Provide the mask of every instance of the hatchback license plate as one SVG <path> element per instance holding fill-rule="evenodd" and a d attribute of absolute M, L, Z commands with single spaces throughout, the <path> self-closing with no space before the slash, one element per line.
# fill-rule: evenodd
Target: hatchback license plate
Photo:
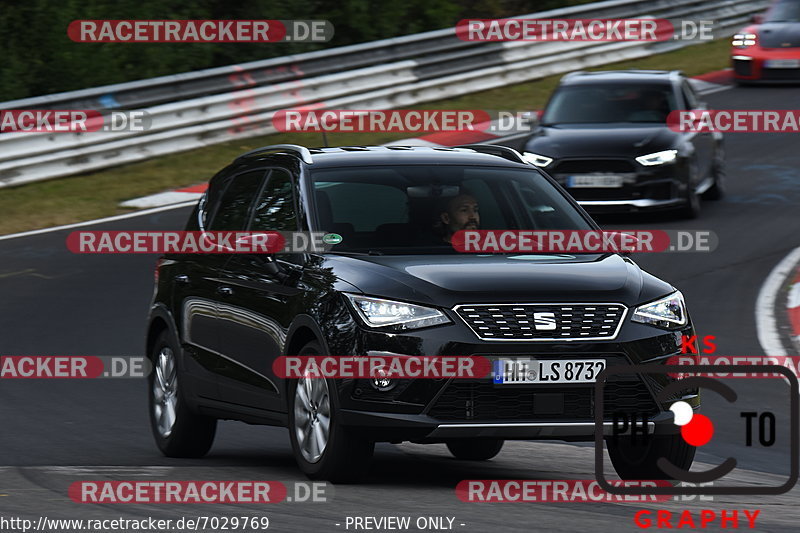
<path fill-rule="evenodd" d="M 623 186 L 623 177 L 619 175 L 609 174 L 579 174 L 569 176 L 567 182 L 567 186 L 571 188 L 619 188 Z"/>
<path fill-rule="evenodd" d="M 555 360 L 499 359 L 494 361 L 493 368 L 493 380 L 495 384 L 502 385 L 525 384 L 561 383 L 595 383 L 598 374 L 606 368 L 606 362 L 602 359 L 569 359 Z"/>

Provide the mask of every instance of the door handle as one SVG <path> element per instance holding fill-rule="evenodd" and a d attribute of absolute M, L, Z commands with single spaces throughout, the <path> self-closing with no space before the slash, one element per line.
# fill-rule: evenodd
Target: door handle
<path fill-rule="evenodd" d="M 178 275 L 174 277 L 174 281 L 178 283 L 182 283 L 184 284 L 189 283 L 189 277 L 186 275 Z"/>
<path fill-rule="evenodd" d="M 217 293 L 224 296 L 228 296 L 233 295 L 234 292 L 232 287 L 227 286 L 218 286 L 216 290 Z"/>

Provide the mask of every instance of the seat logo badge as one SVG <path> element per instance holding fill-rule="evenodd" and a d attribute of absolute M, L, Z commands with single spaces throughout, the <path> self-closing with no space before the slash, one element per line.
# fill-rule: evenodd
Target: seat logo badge
<path fill-rule="evenodd" d="M 536 330 L 555 330 L 557 326 L 556 327 L 556 322 L 555 313 L 551 312 L 538 312 L 533 314 L 534 318 L 534 326 Z"/>

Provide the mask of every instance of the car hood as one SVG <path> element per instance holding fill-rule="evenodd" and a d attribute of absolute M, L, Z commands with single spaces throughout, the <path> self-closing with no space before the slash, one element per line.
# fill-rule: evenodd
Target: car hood
<path fill-rule="evenodd" d="M 769 22 L 759 25 L 756 32 L 758 36 L 758 44 L 763 48 L 776 48 L 780 49 L 787 48 L 795 48 L 800 47 L 800 23 L 796 22 Z"/>
<path fill-rule="evenodd" d="M 655 299 L 674 290 L 670 285 L 641 270 L 633 261 L 615 254 L 570 256 L 524 255 L 457 255 L 374 256 L 350 257 L 327 255 L 325 267 L 331 267 L 338 278 L 359 288 L 364 294 L 450 308 L 461 303 L 546 302 L 603 302 L 622 303 L 629 306 Z"/>
<path fill-rule="evenodd" d="M 670 130 L 665 125 L 649 126 L 634 126 L 624 124 L 610 125 L 587 125 L 572 124 L 566 125 L 543 126 L 528 139 L 524 150 L 556 159 L 579 157 L 584 158 L 595 157 L 612 158 L 617 157 L 632 158 L 660 151 L 674 148 L 679 134 Z"/>

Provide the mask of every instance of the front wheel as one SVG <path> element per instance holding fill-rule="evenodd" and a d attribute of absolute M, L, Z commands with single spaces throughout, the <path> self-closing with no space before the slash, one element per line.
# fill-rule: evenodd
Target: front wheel
<path fill-rule="evenodd" d="M 623 438 L 617 439 L 609 438 L 606 442 L 610 459 L 618 475 L 625 480 L 645 480 L 668 479 L 668 477 L 657 465 L 659 458 L 663 457 L 678 468 L 688 471 L 692 464 L 696 451 L 696 447 L 687 444 L 680 434 L 650 436 L 645 443 L 639 442 L 632 442 L 630 438 Z"/>
<path fill-rule="evenodd" d="M 700 195 L 697 194 L 695 187 L 697 180 L 698 171 L 696 162 L 692 161 L 689 164 L 689 175 L 687 179 L 687 184 L 683 207 L 680 210 L 682 217 L 688 219 L 694 219 L 699 216 L 701 209 L 701 200 Z"/>
<path fill-rule="evenodd" d="M 713 200 L 719 200 L 723 198 L 726 192 L 726 175 L 724 159 L 724 153 L 720 148 L 720 151 L 715 159 L 713 169 L 713 184 L 703 195 L 704 199 Z"/>
<path fill-rule="evenodd" d="M 289 417 L 289 431 L 294 457 L 301 470 L 311 479 L 327 480 L 333 482 L 356 482 L 361 480 L 367 472 L 368 466 L 374 451 L 374 443 L 356 430 L 342 425 L 338 408 L 338 401 L 333 383 L 324 378 L 304 376 L 291 384 L 288 392 L 290 400 Z M 318 343 L 310 342 L 301 349 L 299 355 L 320 355 L 322 351 Z"/>
<path fill-rule="evenodd" d="M 504 444 L 504 440 L 500 439 L 455 439 L 447 442 L 446 444 L 449 450 L 454 457 L 461 460 L 482 461 L 490 459 L 496 456 L 501 450 Z"/>
<path fill-rule="evenodd" d="M 187 404 L 181 382 L 181 376 L 176 357 L 179 348 L 171 339 L 169 332 L 165 330 L 157 339 L 150 355 L 153 368 L 148 378 L 151 429 L 157 445 L 164 455 L 171 457 L 202 457 L 208 452 L 214 441 L 217 423 L 216 419 L 193 413 Z"/>

